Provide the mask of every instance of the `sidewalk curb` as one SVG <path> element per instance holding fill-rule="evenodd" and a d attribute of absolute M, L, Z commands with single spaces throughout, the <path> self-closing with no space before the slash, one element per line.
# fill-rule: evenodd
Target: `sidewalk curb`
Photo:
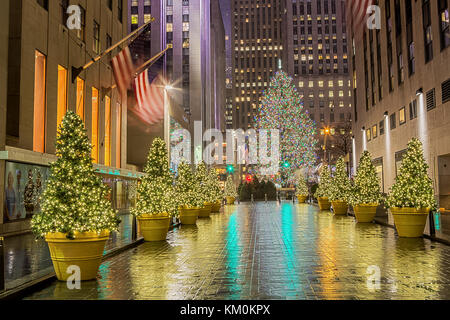
<path fill-rule="evenodd" d="M 435 237 L 429 235 L 423 234 L 423 238 L 449 246 L 450 246 L 450 241 L 443 239 Z M 392 225 L 382 221 L 378 220 L 375 217 L 374 222 L 377 224 L 390 228 L 395 230 L 395 226 Z M 314 204 L 309 204 L 318 207 L 318 204 L 312 203 Z M 354 217 L 354 215 L 350 214 L 348 216 Z"/>

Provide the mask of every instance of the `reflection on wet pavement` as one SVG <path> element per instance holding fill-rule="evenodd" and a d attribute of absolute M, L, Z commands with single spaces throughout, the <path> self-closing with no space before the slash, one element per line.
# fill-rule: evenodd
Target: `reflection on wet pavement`
<path fill-rule="evenodd" d="M 183 226 L 169 233 L 168 240 L 160 243 L 147 243 L 107 260 L 100 268 L 98 281 L 82 283 L 82 290 L 68 290 L 65 283 L 58 282 L 26 298 L 29 299 L 450 299 L 450 247 L 424 239 L 398 239 L 393 229 L 375 224 L 357 225 L 352 217 L 334 217 L 330 212 L 321 212 L 313 206 L 271 202 L 226 207 L 223 213 L 214 215 L 209 219 L 201 219 L 195 227 Z M 367 286 L 368 277 L 378 267 L 380 271 L 380 289 Z"/>
<path fill-rule="evenodd" d="M 54 272 L 53 266 L 50 257 L 48 246 L 44 240 L 36 240 L 33 234 L 29 233 L 24 235 L 14 236 L 5 238 L 5 276 L 6 288 L 9 290 L 31 281 L 41 278 Z M 105 247 L 105 254 L 115 249 L 126 245 L 132 243 L 132 222 L 133 218 L 130 214 L 120 215 L 122 221 L 119 228 L 119 232 L 113 232 Z"/>

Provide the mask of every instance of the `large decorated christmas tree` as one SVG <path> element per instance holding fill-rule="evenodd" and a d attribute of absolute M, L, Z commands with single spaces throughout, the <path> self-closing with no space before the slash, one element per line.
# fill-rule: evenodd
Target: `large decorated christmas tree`
<path fill-rule="evenodd" d="M 146 215 L 155 215 L 166 214 L 171 215 L 176 213 L 176 207 L 174 199 L 173 186 L 173 177 L 169 168 L 169 167 L 166 143 L 161 138 L 155 138 L 151 147 L 144 170 L 145 175 L 142 179 L 137 190 L 138 196 L 138 200 L 135 207 L 131 211 L 135 216 Z"/>
<path fill-rule="evenodd" d="M 315 150 L 317 142 L 315 135 L 316 133 L 315 124 L 310 118 L 308 112 L 304 109 L 302 99 L 293 83 L 293 79 L 280 69 L 271 80 L 269 88 L 264 92 L 258 115 L 254 118 L 258 130 L 264 129 L 267 130 L 276 129 L 280 130 L 280 143 L 279 147 L 281 159 L 280 173 L 276 181 L 281 184 L 294 182 L 295 177 L 294 172 L 301 168 L 311 168 L 316 162 L 316 157 Z"/>
<path fill-rule="evenodd" d="M 329 201 L 348 201 L 350 196 L 352 192 L 352 185 L 347 173 L 346 168 L 345 162 L 343 157 L 340 157 L 337 162 L 335 171 L 329 191 Z"/>
<path fill-rule="evenodd" d="M 314 195 L 317 198 L 328 198 L 331 185 L 332 182 L 331 173 L 328 165 L 324 164 L 320 169 L 319 185 Z"/>
<path fill-rule="evenodd" d="M 178 167 L 178 174 L 176 178 L 175 188 L 175 195 L 177 202 L 177 206 L 180 207 L 190 208 L 199 207 L 204 204 L 203 197 L 200 193 L 200 186 L 189 164 L 182 162 Z"/>
<path fill-rule="evenodd" d="M 96 174 L 92 164 L 91 153 L 92 147 L 87 135 L 82 119 L 72 111 L 68 111 L 62 122 L 57 134 L 56 149 L 57 160 L 51 164 L 49 180 L 41 198 L 41 213 L 33 216 L 31 227 L 33 232 L 39 237 L 43 237 L 49 233 L 66 233 L 69 240 L 74 237 L 75 232 L 101 232 L 105 230 L 116 231 L 120 221 L 117 217 L 117 212 L 113 210 L 109 200 L 110 190 L 102 181 L 101 177 Z"/>
<path fill-rule="evenodd" d="M 353 206 L 363 204 L 378 204 L 382 199 L 380 183 L 380 180 L 376 172 L 375 166 L 373 165 L 371 156 L 368 151 L 364 151 L 361 157 L 355 178 L 354 182 L 354 186 L 349 199 L 349 203 L 353 205 Z"/>
<path fill-rule="evenodd" d="M 424 158 L 422 143 L 417 138 L 413 138 L 408 144 L 407 152 L 403 158 L 399 174 L 397 177 L 395 182 L 391 189 L 386 203 L 389 208 L 397 207 L 400 208 L 412 208 L 421 209 L 428 208 L 432 210 L 436 209 L 437 205 L 434 192 L 433 184 L 431 179 L 428 175 L 428 166 Z"/>

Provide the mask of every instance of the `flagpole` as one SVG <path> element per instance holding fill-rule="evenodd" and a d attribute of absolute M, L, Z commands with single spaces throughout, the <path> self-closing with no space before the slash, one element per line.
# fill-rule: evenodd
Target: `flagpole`
<path fill-rule="evenodd" d="M 165 49 L 144 63 L 139 67 L 137 68 L 135 73 L 135 77 L 144 70 L 148 67 L 149 67 L 165 53 L 171 48 L 172 48 L 172 44 L 168 44 L 166 48 L 167 49 Z M 113 84 L 115 85 L 111 86 L 111 89 L 113 89 L 117 87 L 117 84 Z"/>
<path fill-rule="evenodd" d="M 74 83 L 76 78 L 80 75 L 81 71 L 82 72 L 100 60 L 105 56 L 125 42 L 139 33 L 150 24 L 155 21 L 155 17 L 151 17 L 150 21 L 149 21 L 137 29 L 121 40 L 94 58 L 89 62 L 83 66 L 78 68 L 74 67 L 72 67 L 72 83 Z"/>

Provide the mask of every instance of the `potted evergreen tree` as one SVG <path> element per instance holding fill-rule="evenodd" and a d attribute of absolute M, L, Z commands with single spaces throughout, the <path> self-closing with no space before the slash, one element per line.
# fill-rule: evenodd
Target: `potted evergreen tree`
<path fill-rule="evenodd" d="M 219 213 L 222 205 L 223 196 L 223 192 L 219 182 L 219 179 L 216 170 L 212 167 L 209 172 L 209 176 L 208 176 L 210 184 L 211 191 L 213 195 L 213 200 L 214 198 L 212 209 L 211 211 L 214 213 Z"/>
<path fill-rule="evenodd" d="M 329 210 L 331 206 L 331 204 L 329 200 L 329 193 L 331 185 L 331 173 L 329 169 L 328 165 L 323 165 L 320 170 L 320 174 L 318 187 L 314 195 L 317 198 L 320 210 Z"/>
<path fill-rule="evenodd" d="M 213 204 L 215 201 L 214 195 L 211 188 L 211 182 L 209 179 L 209 173 L 207 168 L 205 162 L 201 161 L 197 166 L 195 173 L 195 177 L 197 181 L 199 188 L 199 196 L 201 197 L 202 201 L 200 205 L 199 218 L 209 218 L 211 213 Z"/>
<path fill-rule="evenodd" d="M 225 184 L 225 188 L 224 193 L 227 203 L 227 205 L 234 205 L 235 201 L 236 198 L 238 194 L 237 195 L 236 187 L 234 183 L 233 178 L 231 175 L 229 175 Z"/>
<path fill-rule="evenodd" d="M 110 190 L 95 173 L 92 162 L 91 155 L 92 147 L 87 135 L 81 118 L 72 111 L 68 111 L 58 130 L 56 145 L 56 155 L 58 159 L 51 164 L 49 178 L 45 189 L 41 197 L 41 213 L 34 215 L 31 224 L 32 231 L 38 237 L 45 238 L 49 246 L 51 257 L 58 280 L 66 281 L 70 275 L 67 271 L 69 266 L 79 266 L 81 273 L 81 280 L 91 280 L 96 278 L 97 272 L 102 260 L 105 243 L 109 238 L 110 232 L 117 230 L 120 222 L 108 199 Z"/>
<path fill-rule="evenodd" d="M 364 151 L 361 157 L 355 178 L 353 190 L 350 197 L 350 203 L 353 207 L 356 218 L 357 221 L 361 223 L 371 223 L 375 217 L 377 208 L 382 200 L 382 197 L 379 178 L 377 175 L 375 167 L 372 162 L 371 156 L 368 151 Z"/>
<path fill-rule="evenodd" d="M 349 198 L 351 194 L 352 189 L 352 185 L 347 173 L 344 158 L 340 157 L 337 162 L 334 177 L 333 177 L 329 192 L 329 198 L 331 202 L 334 214 L 337 215 L 346 215 L 348 211 L 348 204 Z"/>
<path fill-rule="evenodd" d="M 305 203 L 309 195 L 309 189 L 307 185 L 306 181 L 303 176 L 296 178 L 297 185 L 296 183 L 296 196 L 298 200 L 299 203 Z"/>
<path fill-rule="evenodd" d="M 427 172 L 428 166 L 424 158 L 422 144 L 417 138 L 413 138 L 408 144 L 407 152 L 403 158 L 399 174 L 396 178 L 396 180 L 389 193 L 386 204 L 392 213 L 397 231 L 400 237 L 419 237 L 423 235 L 424 230 L 429 212 L 436 209 L 437 207 L 432 181 Z"/>
<path fill-rule="evenodd" d="M 173 177 L 170 171 L 169 166 L 166 144 L 161 138 L 155 138 L 150 149 L 144 171 L 145 175 L 142 179 L 138 187 L 137 192 L 138 200 L 135 207 L 131 210 L 132 214 L 136 216 L 139 223 L 140 229 L 145 241 L 162 241 L 166 239 L 170 224 L 170 220 L 175 212 L 175 207 L 173 189 Z"/>
<path fill-rule="evenodd" d="M 199 192 L 200 187 L 192 171 L 191 166 L 182 161 L 178 167 L 178 174 L 176 178 L 175 189 L 175 196 L 177 200 L 177 204 L 179 209 L 180 219 L 181 224 L 186 225 L 195 225 L 197 221 L 199 214 L 199 210 L 202 203 L 203 203 L 202 198 Z"/>

